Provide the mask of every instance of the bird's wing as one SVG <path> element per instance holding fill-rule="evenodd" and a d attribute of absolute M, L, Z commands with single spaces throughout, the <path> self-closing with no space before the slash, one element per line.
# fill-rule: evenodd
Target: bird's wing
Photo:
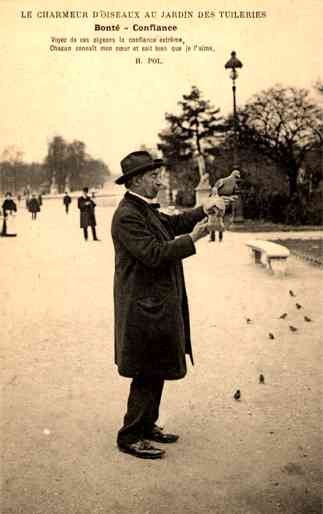
<path fill-rule="evenodd" d="M 232 177 L 230 176 L 223 179 L 222 180 L 222 184 L 220 189 L 223 196 L 224 195 L 232 195 L 235 187 L 236 183 L 235 179 Z"/>
<path fill-rule="evenodd" d="M 217 190 L 220 190 L 223 186 L 225 182 L 224 178 L 221 178 L 217 180 L 214 186 Z"/>

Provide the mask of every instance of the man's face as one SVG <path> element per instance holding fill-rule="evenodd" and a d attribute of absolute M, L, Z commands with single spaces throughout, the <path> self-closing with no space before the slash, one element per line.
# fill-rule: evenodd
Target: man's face
<path fill-rule="evenodd" d="M 136 184 L 136 192 L 142 196 L 147 198 L 152 199 L 156 197 L 162 185 L 161 178 L 161 172 L 160 168 L 150 171 L 148 171 L 141 175 L 137 177 Z"/>

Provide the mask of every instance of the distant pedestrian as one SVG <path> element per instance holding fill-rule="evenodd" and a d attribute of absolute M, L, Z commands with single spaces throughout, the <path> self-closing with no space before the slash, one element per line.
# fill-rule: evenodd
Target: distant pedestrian
<path fill-rule="evenodd" d="M 217 212 L 219 213 L 210 213 L 208 222 L 209 221 L 208 225 L 209 229 L 209 242 L 213 242 L 216 241 L 216 234 L 218 231 L 218 241 L 222 243 L 223 237 L 223 233 L 225 228 L 223 218 L 224 214 L 224 210 L 220 211 Z M 218 196 L 216 197 L 219 198 L 219 202 L 222 199 Z M 225 205 L 223 208 L 225 209 Z"/>
<path fill-rule="evenodd" d="M 230 175 L 226 177 L 218 179 L 214 185 L 211 194 L 216 196 L 218 195 L 222 197 L 228 196 L 233 198 L 238 192 L 238 182 L 240 179 L 240 172 L 238 169 L 234 169 Z M 218 241 L 223 242 L 224 222 L 223 218 L 225 210 L 223 212 L 223 216 L 220 216 L 219 219 L 215 220 L 218 227 L 216 228 L 213 227 L 210 231 L 209 241 L 216 241 L 216 231 L 218 231 Z M 234 203 L 229 207 L 234 208 Z"/>
<path fill-rule="evenodd" d="M 37 217 L 37 213 L 40 212 L 40 208 L 39 201 L 35 194 L 32 194 L 32 198 L 28 201 L 28 207 L 29 213 L 30 211 L 32 215 L 32 219 L 36 219 Z"/>
<path fill-rule="evenodd" d="M 216 241 L 216 232 L 215 230 L 211 230 L 210 232 L 209 241 L 212 242 Z M 218 241 L 221 242 L 223 241 L 223 231 L 218 231 Z"/>
<path fill-rule="evenodd" d="M 41 192 L 38 196 L 38 199 L 39 207 L 41 207 L 43 202 L 42 200 L 42 196 Z"/>
<path fill-rule="evenodd" d="M 69 207 L 72 201 L 72 199 L 70 195 L 66 192 L 65 193 L 63 199 L 63 203 L 65 207 L 65 211 L 67 215 L 69 211 Z"/>
<path fill-rule="evenodd" d="M 5 216 L 9 214 L 13 214 L 13 212 L 17 212 L 17 207 L 15 201 L 13 200 L 11 192 L 7 192 L 5 196 L 5 199 L 2 205 L 3 212 Z"/>
<path fill-rule="evenodd" d="M 7 192 L 5 196 L 5 199 L 2 205 L 3 221 L 2 225 L 1 236 L 5 237 L 8 236 L 14 236 L 16 235 L 11 228 L 11 222 L 15 213 L 17 212 L 17 208 L 16 204 L 12 198 L 12 196 L 11 192 Z"/>
<path fill-rule="evenodd" d="M 82 196 L 78 198 L 78 207 L 80 210 L 80 226 L 83 230 L 84 238 L 87 242 L 88 238 L 88 228 L 90 225 L 92 232 L 94 242 L 98 240 L 96 233 L 96 222 L 95 211 L 96 203 L 92 200 L 88 194 L 88 187 L 84 187 Z"/>

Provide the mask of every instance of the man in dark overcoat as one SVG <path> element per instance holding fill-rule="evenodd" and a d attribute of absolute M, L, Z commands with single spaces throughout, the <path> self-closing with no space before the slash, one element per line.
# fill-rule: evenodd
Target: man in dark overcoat
<path fill-rule="evenodd" d="M 28 209 L 31 213 L 32 217 L 32 219 L 36 219 L 38 211 L 39 213 L 40 211 L 40 207 L 39 202 L 35 194 L 32 194 L 32 196 L 30 200 L 28 202 Z"/>
<path fill-rule="evenodd" d="M 183 272 L 182 260 L 196 253 L 195 242 L 208 234 L 206 212 L 217 205 L 216 198 L 209 197 L 205 204 L 189 212 L 169 216 L 158 211 L 158 206 L 153 201 L 162 185 L 159 170 L 163 163 L 161 159 L 154 159 L 147 151 L 138 151 L 130 154 L 121 161 L 122 175 L 115 181 L 119 184 L 124 184 L 128 190 L 114 213 L 111 229 L 115 252 L 114 296 L 115 314 L 115 359 L 120 375 L 132 378 L 127 409 L 122 428 L 118 432 L 117 443 L 120 450 L 138 457 L 154 459 L 163 457 L 165 451 L 151 445 L 151 441 L 162 443 L 172 443 L 177 441 L 178 435 L 165 433 L 156 424 L 159 414 L 159 407 L 165 380 L 182 379 L 186 373 L 186 353 L 193 359 L 190 335 L 189 312 Z"/>
<path fill-rule="evenodd" d="M 5 196 L 5 199 L 2 205 L 3 219 L 2 229 L 1 232 L 1 236 L 5 237 L 8 236 L 16 236 L 16 234 L 12 234 L 8 228 L 8 221 L 13 214 L 17 212 L 17 206 L 14 200 L 13 200 L 11 192 L 7 192 Z"/>
<path fill-rule="evenodd" d="M 83 230 L 84 238 L 86 242 L 88 239 L 88 228 L 90 225 L 94 241 L 100 241 L 97 237 L 96 230 L 96 222 L 95 211 L 96 203 L 92 200 L 88 194 L 88 187 L 83 187 L 83 195 L 78 198 L 78 207 L 80 210 L 80 226 Z"/>
<path fill-rule="evenodd" d="M 63 203 L 65 207 L 65 211 L 67 215 L 69 211 L 69 209 L 70 203 L 72 202 L 72 198 L 71 197 L 68 193 L 69 192 L 65 192 L 63 199 Z"/>

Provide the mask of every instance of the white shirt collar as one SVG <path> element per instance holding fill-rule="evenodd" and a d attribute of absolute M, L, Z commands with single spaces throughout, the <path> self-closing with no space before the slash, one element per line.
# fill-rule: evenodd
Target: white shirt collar
<path fill-rule="evenodd" d="M 150 199 L 142 196 L 134 192 L 129 190 L 128 193 L 135 196 L 139 198 L 148 204 L 155 203 L 156 203 L 156 199 Z"/>

